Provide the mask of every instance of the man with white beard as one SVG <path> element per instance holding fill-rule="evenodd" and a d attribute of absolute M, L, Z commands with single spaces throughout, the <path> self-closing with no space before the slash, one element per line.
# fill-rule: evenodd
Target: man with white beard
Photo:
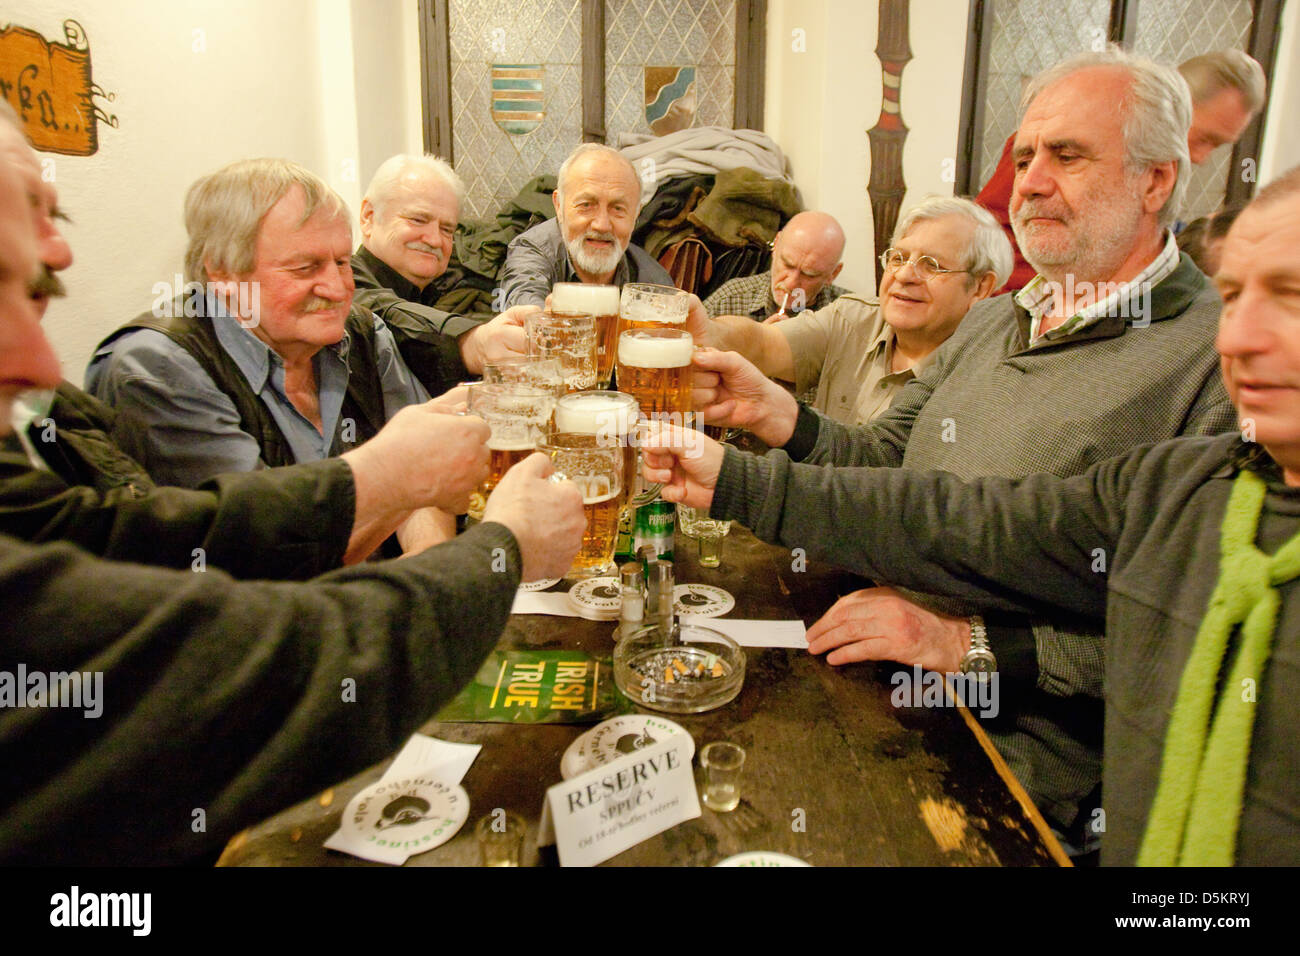
<path fill-rule="evenodd" d="M 556 282 L 622 285 L 629 282 L 673 285 L 669 273 L 644 250 L 630 243 L 640 206 L 640 183 L 632 164 L 616 150 L 603 144 L 585 143 L 573 151 L 559 169 L 558 187 L 552 196 L 557 216 L 526 231 L 510 242 L 501 278 L 502 308 L 523 305 L 542 305 Z"/>

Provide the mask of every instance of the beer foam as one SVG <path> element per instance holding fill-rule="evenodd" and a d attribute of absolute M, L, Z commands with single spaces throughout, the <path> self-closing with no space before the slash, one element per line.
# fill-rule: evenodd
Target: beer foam
<path fill-rule="evenodd" d="M 503 437 L 491 436 L 486 444 L 489 450 L 505 452 L 527 450 L 535 450 L 537 441 L 513 436 Z"/>
<path fill-rule="evenodd" d="M 659 336 L 633 330 L 622 334 L 619 341 L 618 360 L 623 365 L 642 368 L 676 368 L 690 365 L 694 349 L 694 342 L 691 335 L 673 336 Z"/>
<path fill-rule="evenodd" d="M 671 314 L 653 304 L 644 302 L 630 302 L 623 308 L 620 318 L 626 321 L 642 323 L 655 323 L 663 325 L 679 325 L 685 323 L 689 311 L 684 309 Z"/>
<path fill-rule="evenodd" d="M 603 395 L 574 394 L 557 403 L 555 414 L 556 431 L 562 433 L 620 436 L 631 432 L 638 413 L 636 404 Z"/>
<path fill-rule="evenodd" d="M 551 290 L 551 307 L 554 312 L 581 312 L 596 315 L 617 315 L 619 311 L 620 293 L 618 287 L 609 285 L 591 285 L 576 283 L 557 283 Z"/>

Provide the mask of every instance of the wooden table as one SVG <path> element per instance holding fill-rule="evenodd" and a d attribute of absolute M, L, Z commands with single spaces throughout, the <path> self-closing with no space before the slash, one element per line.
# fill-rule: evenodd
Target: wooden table
<path fill-rule="evenodd" d="M 741 806 L 731 813 L 703 813 L 613 858 L 607 866 L 710 865 L 749 849 L 782 852 L 816 865 L 1069 865 L 1041 818 L 969 714 L 955 708 L 895 708 L 890 702 L 892 664 L 864 664 L 835 668 L 801 650 L 749 649 L 744 688 L 733 702 L 709 714 L 670 717 L 691 732 L 699 748 L 711 740 L 730 739 L 746 749 Z M 482 744 L 482 751 L 462 782 L 472 801 L 469 821 L 449 843 L 408 860 L 407 866 L 479 865 L 473 824 L 499 806 L 530 821 L 524 864 L 554 864 L 554 849 L 536 850 L 537 825 L 546 789 L 561 780 L 558 763 L 567 746 L 588 726 L 549 724 L 430 723 L 421 731 L 441 739 Z M 747 531 L 734 525 L 719 569 L 701 569 L 694 560 L 694 541 L 677 536 L 677 581 L 718 585 L 737 597 L 733 618 L 815 620 L 842 594 L 865 585 L 860 579 L 814 563 L 797 572 L 789 552 L 760 543 Z M 222 865 L 376 866 L 322 847 L 352 796 L 381 776 L 387 761 L 234 837 L 221 858 Z M 514 616 L 500 642 L 500 649 L 581 649 L 604 657 L 612 653 L 612 624 L 560 617 Z"/>

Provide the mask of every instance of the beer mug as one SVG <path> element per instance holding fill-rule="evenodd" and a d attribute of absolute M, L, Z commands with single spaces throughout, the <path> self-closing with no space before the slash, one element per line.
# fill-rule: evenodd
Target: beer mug
<path fill-rule="evenodd" d="M 550 305 L 555 312 L 590 314 L 595 318 L 597 339 L 597 370 L 594 388 L 609 389 L 616 355 L 620 297 L 619 287 L 611 285 L 595 285 L 580 283 L 556 283 L 551 290 Z"/>
<path fill-rule="evenodd" d="M 557 400 L 554 418 L 555 435 L 589 435 L 595 437 L 597 447 L 618 448 L 623 459 L 623 505 L 635 507 L 652 500 L 657 496 L 660 488 L 659 484 L 645 485 L 641 475 L 637 422 L 640 416 L 636 400 L 630 395 L 613 391 L 585 391 L 565 395 Z"/>
<path fill-rule="evenodd" d="M 557 474 L 576 484 L 582 492 L 586 527 L 581 548 L 570 569 L 569 576 L 585 577 L 611 573 L 615 570 L 614 556 L 623 501 L 624 458 L 622 449 L 615 447 L 601 447 L 595 434 L 557 433 L 537 447 L 552 458 Z"/>
<path fill-rule="evenodd" d="M 661 326 L 653 329 L 631 329 L 622 333 L 619 338 L 617 372 L 620 390 L 633 395 L 646 419 L 670 422 L 688 428 L 692 427 L 695 417 L 692 407 L 693 389 L 692 357 L 694 352 L 693 336 L 682 327 Z"/>
<path fill-rule="evenodd" d="M 532 454 L 549 432 L 556 399 L 554 387 L 516 383 L 470 383 L 468 405 L 469 413 L 485 419 L 491 431 L 487 444 L 489 452 L 489 475 L 471 496 L 468 513 L 471 518 L 481 521 L 488 497 L 510 467 Z"/>
<path fill-rule="evenodd" d="M 689 312 L 690 294 L 674 287 L 640 283 L 624 284 L 621 291 L 619 331 L 620 335 L 629 329 L 642 328 L 660 328 L 666 326 L 684 326 Z"/>
<path fill-rule="evenodd" d="M 568 391 L 578 391 L 592 388 L 595 384 L 597 372 L 597 343 L 595 317 L 584 313 L 564 313 L 552 310 L 528 315 L 525 319 L 528 355 L 534 358 L 555 360 L 559 365 Z"/>

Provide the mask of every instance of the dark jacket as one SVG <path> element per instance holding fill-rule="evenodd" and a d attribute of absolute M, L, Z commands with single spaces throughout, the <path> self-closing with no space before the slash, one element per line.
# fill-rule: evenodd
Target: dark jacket
<path fill-rule="evenodd" d="M 9 438 L 0 454 L 0 532 L 33 543 L 67 541 L 101 557 L 181 569 L 218 567 L 240 578 L 304 579 L 340 566 L 354 522 L 355 500 L 351 468 L 338 459 L 217 477 L 197 490 L 156 486 L 144 469 L 111 441 L 114 410 L 66 382 L 60 386 L 48 416 L 30 428 L 30 441 L 49 468 L 34 468 L 16 438 Z"/>

